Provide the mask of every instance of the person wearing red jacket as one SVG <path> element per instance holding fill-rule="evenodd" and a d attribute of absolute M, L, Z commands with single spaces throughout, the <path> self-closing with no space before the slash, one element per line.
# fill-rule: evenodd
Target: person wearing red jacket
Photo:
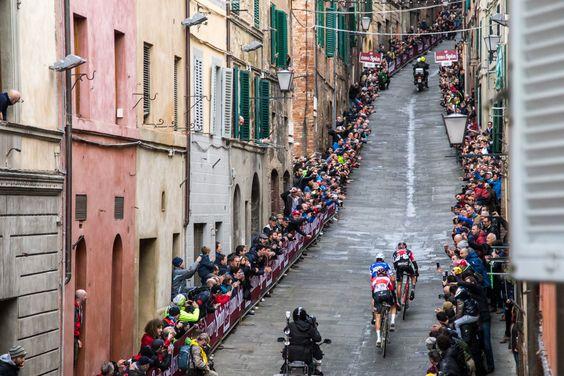
<path fill-rule="evenodd" d="M 78 356 L 80 350 L 83 346 L 81 338 L 83 321 L 84 309 L 84 304 L 87 298 L 87 293 L 84 289 L 79 289 L 75 291 L 74 314 L 74 365 L 76 368 L 78 361 Z"/>

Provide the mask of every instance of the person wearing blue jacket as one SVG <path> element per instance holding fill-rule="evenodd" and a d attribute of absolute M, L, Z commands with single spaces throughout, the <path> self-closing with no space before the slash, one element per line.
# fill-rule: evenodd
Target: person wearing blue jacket
<path fill-rule="evenodd" d="M 466 260 L 471 266 L 475 273 L 477 273 L 481 275 L 483 279 L 482 286 L 489 289 L 491 286 L 488 274 L 486 268 L 484 264 L 475 251 L 470 248 L 462 248 L 460 251 L 460 257 Z"/>
<path fill-rule="evenodd" d="M 207 279 L 213 276 L 214 264 L 210 259 L 209 255 L 211 251 L 207 246 L 202 247 L 202 252 L 199 257 L 201 258 L 197 271 L 203 285 L 205 285 Z"/>

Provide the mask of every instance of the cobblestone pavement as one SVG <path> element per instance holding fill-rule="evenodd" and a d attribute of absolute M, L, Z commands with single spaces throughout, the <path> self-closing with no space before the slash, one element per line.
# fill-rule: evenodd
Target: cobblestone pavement
<path fill-rule="evenodd" d="M 215 354 L 216 369 L 223 375 L 275 375 L 281 364 L 280 345 L 275 341 L 282 333 L 286 311 L 300 305 L 317 317 L 322 336 L 333 339 L 333 343 L 325 348 L 324 371 L 326 375 L 423 375 L 428 365 L 424 340 L 434 319 L 433 309 L 440 304 L 439 298 L 441 277 L 435 270 L 435 262 L 447 263 L 441 248 L 450 235 L 452 196 L 459 185 L 456 161 L 449 147 L 441 117 L 442 109 L 439 104 L 438 67 L 431 62 L 430 77 L 430 90 L 416 94 L 410 66 L 393 78 L 390 87 L 377 102 L 371 124 L 374 131 L 364 149 L 361 168 L 354 173 L 348 189 L 348 198 L 337 222 L 330 227 L 302 261 L 289 273 L 258 308 L 255 316 L 248 316 L 224 342 L 224 348 Z M 370 300 L 368 268 L 377 252 L 383 251 L 388 258 L 399 240 L 406 240 L 419 262 L 421 275 L 417 287 L 416 299 L 407 313 L 407 321 L 397 320 L 397 331 L 392 334 L 388 355 L 384 360 L 375 349 L 375 334 L 370 324 Z M 493 342 L 498 360 L 496 375 L 511 374 L 512 363 L 508 349 L 499 343 L 502 326 L 495 317 Z M 449 41 L 438 48 L 446 48 Z M 429 53 L 428 62 L 434 60 Z"/>

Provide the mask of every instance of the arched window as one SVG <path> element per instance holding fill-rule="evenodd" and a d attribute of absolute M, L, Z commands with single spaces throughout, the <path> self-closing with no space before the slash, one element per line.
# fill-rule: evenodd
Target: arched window
<path fill-rule="evenodd" d="M 242 218 L 241 205 L 241 194 L 240 190 L 239 185 L 236 185 L 234 190 L 233 199 L 232 219 L 233 243 L 233 247 L 244 243 L 244 236 L 243 232 L 244 224 L 244 218 Z"/>

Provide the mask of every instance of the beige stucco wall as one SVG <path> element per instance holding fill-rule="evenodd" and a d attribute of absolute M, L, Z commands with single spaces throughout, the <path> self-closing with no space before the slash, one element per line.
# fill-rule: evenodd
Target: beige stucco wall
<path fill-rule="evenodd" d="M 137 168 L 135 173 L 137 178 L 136 193 L 136 231 L 138 239 L 157 238 L 157 258 L 157 273 L 155 290 L 156 296 L 156 309 L 164 308 L 170 301 L 171 271 L 171 261 L 173 257 L 173 234 L 180 234 L 179 243 L 182 252 L 184 242 L 183 225 L 183 189 L 180 185 L 184 179 L 184 156 L 178 153 L 171 157 L 167 153 L 151 151 L 139 148 L 137 152 Z M 160 207 L 163 191 L 165 196 L 164 210 Z M 138 240 L 135 248 L 139 247 Z M 181 252 L 180 256 L 185 257 Z"/>
<path fill-rule="evenodd" d="M 147 128 L 158 133 L 167 133 L 172 132 L 174 119 L 173 80 L 175 56 L 181 57 L 178 73 L 178 111 L 179 127 L 185 127 L 184 115 L 185 111 L 185 79 L 186 45 L 185 28 L 180 23 L 185 19 L 186 11 L 184 0 L 138 0 L 136 4 L 137 18 L 137 51 L 136 58 L 137 65 L 136 92 L 143 93 L 143 42 L 152 44 L 150 65 L 151 79 L 151 95 L 158 93 L 156 99 L 152 101 L 150 115 L 144 120 L 142 102 L 136 107 L 137 127 Z M 156 128 L 148 123 L 158 123 L 161 118 L 165 123 L 159 126 L 167 128 Z M 145 137 L 150 137 L 150 134 L 145 133 Z"/>

